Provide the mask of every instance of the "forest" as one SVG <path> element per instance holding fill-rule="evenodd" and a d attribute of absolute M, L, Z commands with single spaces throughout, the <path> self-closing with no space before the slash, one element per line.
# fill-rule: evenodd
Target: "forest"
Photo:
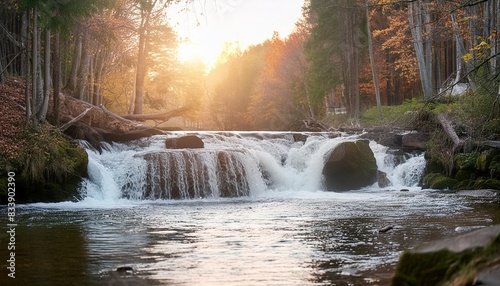
<path fill-rule="evenodd" d="M 356 126 L 364 111 L 376 108 L 379 116 L 384 117 L 383 107 L 399 105 L 412 99 L 433 102 L 450 95 L 479 94 L 493 98 L 494 105 L 498 106 L 500 75 L 500 0 L 414 1 L 372 0 L 306 0 L 303 7 L 303 17 L 297 21 L 293 34 L 283 36 L 276 33 L 270 39 L 242 50 L 237 43 L 227 43 L 216 64 L 209 72 L 201 61 L 181 62 L 176 55 L 180 38 L 166 20 L 165 15 L 171 5 L 184 2 L 180 0 L 88 0 L 84 1 L 60 0 L 4 0 L 0 6 L 0 82 L 9 76 L 25 80 L 25 116 L 32 126 L 48 121 L 59 126 L 59 98 L 53 95 L 62 92 L 122 115 L 146 115 L 178 110 L 188 128 L 220 130 L 287 130 L 295 121 L 308 120 L 331 122 L 334 117 Z"/>

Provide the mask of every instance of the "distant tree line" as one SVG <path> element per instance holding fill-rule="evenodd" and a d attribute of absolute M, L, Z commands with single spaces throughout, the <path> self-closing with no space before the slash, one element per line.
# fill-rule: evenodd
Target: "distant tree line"
<path fill-rule="evenodd" d="M 327 113 L 344 112 L 355 122 L 362 111 L 377 105 L 397 105 L 410 98 L 419 97 L 425 100 L 433 100 L 442 92 L 460 83 L 466 84 L 471 91 L 482 91 L 497 97 L 499 92 L 500 56 L 500 0 L 432 1 L 428 0 L 408 1 L 380 0 L 306 0 L 303 19 L 297 23 L 295 33 L 283 39 L 276 35 L 268 41 L 235 54 L 216 67 L 210 75 L 212 87 L 209 91 L 219 128 L 240 129 L 282 129 L 299 119 L 322 119 Z M 230 104 L 231 108 L 226 108 L 216 102 L 227 102 L 231 100 L 239 104 Z"/>
<path fill-rule="evenodd" d="M 4 0 L 0 5 L 0 82 L 9 74 L 26 80 L 26 118 L 33 124 L 44 122 L 48 114 L 50 97 L 62 90 L 78 98 L 96 105 L 103 105 L 119 114 L 139 114 L 171 109 L 189 107 L 188 120 L 212 122 L 211 128 L 227 130 L 269 129 L 274 130 L 288 128 L 293 122 L 303 119 L 319 120 L 331 114 L 342 114 L 356 122 L 361 112 L 374 106 L 395 105 L 415 96 L 430 101 L 447 89 L 458 84 L 466 85 L 470 90 L 498 96 L 500 67 L 500 0 L 410 1 L 378 0 L 305 0 L 303 15 L 292 34 L 282 38 L 277 34 L 260 44 L 242 50 L 229 44 L 216 65 L 207 76 L 201 62 L 179 63 L 175 54 L 180 39 L 165 21 L 165 13 L 174 0 L 84 0 Z M 53 98 L 54 122 L 58 122 L 58 96 Z"/>

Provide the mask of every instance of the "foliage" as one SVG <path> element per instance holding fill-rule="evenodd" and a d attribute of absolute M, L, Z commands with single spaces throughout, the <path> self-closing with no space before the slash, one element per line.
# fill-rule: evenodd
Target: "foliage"
<path fill-rule="evenodd" d="M 382 107 L 382 116 L 378 111 L 376 107 L 373 107 L 365 111 L 360 118 L 360 123 L 364 126 L 370 127 L 371 126 L 381 126 L 403 128 L 413 127 L 416 122 L 418 114 L 427 106 L 426 103 L 418 99 L 414 98 L 415 99 L 405 100 L 401 105 L 385 106 Z"/>

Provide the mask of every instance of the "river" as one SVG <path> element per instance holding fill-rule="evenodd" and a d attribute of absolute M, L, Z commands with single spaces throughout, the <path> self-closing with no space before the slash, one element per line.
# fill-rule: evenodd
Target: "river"
<path fill-rule="evenodd" d="M 407 155 L 401 164 L 385 147 L 371 141 L 379 169 L 387 173 L 392 185 L 386 188 L 374 186 L 341 193 L 326 192 L 321 189 L 321 177 L 317 173 L 328 151 L 339 142 L 356 139 L 349 136 L 333 138 L 324 134 L 308 134 L 307 141 L 297 141 L 288 135 L 265 133 L 202 133 L 206 150 L 192 151 L 198 155 L 186 155 L 186 151 L 165 152 L 162 144 L 166 136 L 159 136 L 131 144 L 108 144 L 102 154 L 89 148 L 89 179 L 82 184 L 82 197 L 76 201 L 51 204 L 40 203 L 16 206 L 16 279 L 7 277 L 8 269 L 0 269 L 0 285 L 387 285 L 401 251 L 429 241 L 456 235 L 478 228 L 500 223 L 499 197 L 471 197 L 433 190 L 424 190 L 416 185 L 425 163 L 421 155 Z M 232 184 L 234 192 L 224 197 L 219 189 L 228 185 L 214 169 L 221 152 L 231 153 L 226 161 L 235 176 L 225 176 L 228 181 L 238 178 L 239 182 Z M 174 165 L 183 168 L 203 183 L 164 173 Z M 7 234 L 2 230 L 0 253 L 3 261 L 7 256 Z M 388 224 L 394 228 L 386 233 L 377 231 Z M 1 225 L 7 226 L 6 216 L 2 216 Z M 161 154 L 160 158 L 151 158 L 149 154 Z M 185 196 L 175 199 L 169 198 L 174 194 Z M 154 191 L 157 184 L 162 186 L 161 190 Z"/>

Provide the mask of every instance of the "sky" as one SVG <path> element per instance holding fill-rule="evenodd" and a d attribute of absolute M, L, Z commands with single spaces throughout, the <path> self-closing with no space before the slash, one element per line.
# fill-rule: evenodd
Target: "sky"
<path fill-rule="evenodd" d="M 200 59 L 210 68 L 214 65 L 226 42 L 238 42 L 241 49 L 245 50 L 248 46 L 260 43 L 272 37 L 274 31 L 277 31 L 282 38 L 290 34 L 294 28 L 294 24 L 301 18 L 304 0 L 189 0 L 169 7 L 167 16 L 171 25 L 181 39 L 188 40 L 179 46 L 179 57 L 181 61 Z"/>

